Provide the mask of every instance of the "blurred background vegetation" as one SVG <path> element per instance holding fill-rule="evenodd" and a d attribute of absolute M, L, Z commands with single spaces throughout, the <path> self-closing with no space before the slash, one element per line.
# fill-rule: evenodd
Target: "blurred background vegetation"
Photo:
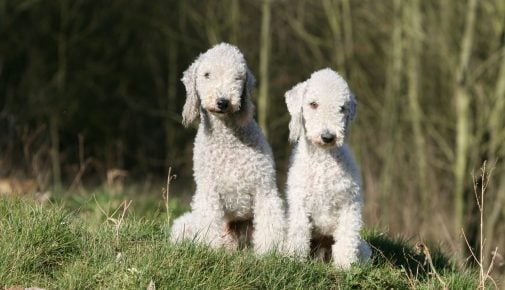
<path fill-rule="evenodd" d="M 254 94 L 258 120 L 273 147 L 278 169 L 279 187 L 283 190 L 290 149 L 287 138 L 289 118 L 283 98 L 284 92 L 319 68 L 332 67 L 346 78 L 358 99 L 358 117 L 352 127 L 350 142 L 363 174 L 365 201 L 365 221 L 368 227 L 381 227 L 407 236 L 438 241 L 456 253 L 462 253 L 465 246 L 460 232 L 463 227 L 472 247 L 477 245 L 479 220 L 471 173 L 478 171 L 484 160 L 495 170 L 486 194 L 485 256 L 490 256 L 492 249 L 505 246 L 505 30 L 505 2 L 500 0 L 387 0 L 383 1 L 363 0 L 276 0 L 170 1 L 0 0 L 0 192 L 72 193 L 83 196 L 98 186 L 134 186 L 136 193 L 160 198 L 161 186 L 170 166 L 179 178 L 172 183 L 172 194 L 187 199 L 194 187 L 192 179 L 192 145 L 196 129 L 182 128 L 180 112 L 186 96 L 181 81 L 182 73 L 199 53 L 222 41 L 238 45 L 259 82 Z M 497 257 L 496 266 L 503 271 L 505 261 Z"/>

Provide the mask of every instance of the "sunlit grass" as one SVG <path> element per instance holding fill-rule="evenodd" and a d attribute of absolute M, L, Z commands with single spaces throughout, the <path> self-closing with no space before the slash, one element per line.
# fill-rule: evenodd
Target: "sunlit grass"
<path fill-rule="evenodd" d="M 154 200 L 152 206 L 146 206 L 145 210 L 152 208 L 153 212 L 146 217 L 140 215 L 142 206 L 135 209 L 135 199 L 125 215 L 121 217 L 123 207 L 104 192 L 93 198 L 73 198 L 62 203 L 56 202 L 42 206 L 28 200 L 9 197 L 0 197 L 0 288 L 16 285 L 52 289 L 104 288 L 113 289 L 144 289 L 152 282 L 159 289 L 281 289 L 340 289 L 355 288 L 370 289 L 409 288 L 432 289 L 441 287 L 439 280 L 434 277 L 423 255 L 416 252 L 413 246 L 400 238 L 391 238 L 377 231 L 366 231 L 363 236 L 375 247 L 375 256 L 372 264 L 356 265 L 347 271 L 336 270 L 331 264 L 314 261 L 298 262 L 274 253 L 258 259 L 249 249 L 239 252 L 215 251 L 191 244 L 175 246 L 168 242 L 163 206 Z M 440 277 L 450 288 L 457 289 L 475 288 L 478 283 L 477 271 L 456 268 L 440 251 L 432 250 L 433 262 Z M 95 207 L 98 202 L 107 215 Z M 121 219 L 120 227 L 113 221 Z M 175 216 L 177 202 L 173 200 Z M 118 195 L 120 201 L 127 196 Z"/>

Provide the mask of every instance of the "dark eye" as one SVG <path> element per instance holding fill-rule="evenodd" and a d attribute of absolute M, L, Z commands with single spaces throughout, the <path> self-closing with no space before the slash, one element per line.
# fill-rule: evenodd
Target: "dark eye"
<path fill-rule="evenodd" d="M 344 113 L 346 111 L 346 107 L 345 106 L 341 106 L 340 109 L 340 113 Z"/>
<path fill-rule="evenodd" d="M 245 78 L 242 76 L 238 76 L 234 78 L 236 79 L 234 80 L 241 81 Z"/>
<path fill-rule="evenodd" d="M 204 76 L 207 80 L 210 76 L 210 73 L 208 72 L 207 71 L 204 75 Z"/>
<path fill-rule="evenodd" d="M 316 102 L 313 102 L 309 103 L 309 106 L 313 109 L 317 109 L 318 107 L 318 103 Z"/>

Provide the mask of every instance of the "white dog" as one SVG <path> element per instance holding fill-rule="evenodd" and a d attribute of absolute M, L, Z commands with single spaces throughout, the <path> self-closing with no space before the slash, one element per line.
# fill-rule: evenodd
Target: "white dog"
<path fill-rule="evenodd" d="M 291 116 L 290 127 L 290 141 L 298 142 L 293 151 L 287 182 L 288 214 L 288 226 L 286 242 L 286 249 L 289 254 L 305 258 L 310 254 L 311 244 L 330 244 L 333 263 L 338 267 L 348 268 L 352 262 L 369 260 L 372 251 L 367 243 L 360 238 L 362 223 L 361 213 L 363 202 L 361 191 L 361 178 L 358 168 L 350 150 L 345 142 L 350 124 L 356 113 L 356 101 L 344 79 L 331 69 L 323 69 L 312 74 L 308 80 L 298 84 L 285 94 L 286 103 Z"/>
<path fill-rule="evenodd" d="M 192 211 L 175 220 L 171 233 L 171 240 L 177 242 L 186 239 L 194 240 L 208 244 L 213 247 L 237 248 L 239 242 L 237 236 L 228 233 L 238 225 L 253 225 L 253 230 L 240 230 L 236 232 L 252 234 L 252 241 L 255 251 L 260 254 L 276 248 L 282 241 L 284 229 L 284 217 L 281 200 L 277 191 L 275 168 L 272 152 L 253 116 L 254 107 L 250 99 L 255 80 L 248 68 L 243 55 L 235 46 L 223 43 L 215 46 L 199 56 L 196 60 L 185 72 L 182 80 L 188 93 L 183 110 L 183 123 L 187 126 L 200 116 L 200 123 L 194 145 L 194 175 L 196 183 L 196 191 L 191 205 Z"/>

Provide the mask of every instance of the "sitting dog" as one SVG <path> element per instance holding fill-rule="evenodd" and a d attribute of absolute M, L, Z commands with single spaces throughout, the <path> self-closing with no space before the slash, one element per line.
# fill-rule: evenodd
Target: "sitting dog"
<path fill-rule="evenodd" d="M 362 223 L 361 213 L 363 202 L 361 191 L 361 177 L 355 161 L 346 141 L 350 124 L 356 113 L 356 101 L 344 79 L 331 69 L 324 69 L 313 73 L 308 80 L 298 84 L 284 95 L 291 118 L 289 126 L 290 132 L 290 141 L 297 142 L 292 154 L 287 183 L 288 215 L 288 225 L 285 250 L 290 254 L 304 258 L 309 255 L 312 247 L 313 254 L 324 259 L 331 255 L 334 264 L 338 267 L 346 268 L 355 262 L 368 260 L 371 255 L 371 250 L 367 243 L 360 238 Z"/>
<path fill-rule="evenodd" d="M 199 118 L 200 122 L 194 144 L 194 176 L 196 183 L 196 191 L 191 204 L 191 212 L 184 215 L 175 221 L 171 231 L 171 240 L 176 242 L 188 239 L 204 243 L 214 247 L 237 248 L 241 240 L 240 236 L 252 234 L 252 243 L 256 253 L 262 254 L 277 247 L 282 241 L 284 229 L 284 214 L 276 183 L 275 166 L 271 149 L 253 116 L 254 107 L 250 99 L 255 80 L 247 66 L 243 55 L 236 47 L 225 43 L 213 47 L 199 56 L 184 73 L 182 80 L 187 92 L 186 102 L 183 109 L 183 124 L 187 126 Z"/>

